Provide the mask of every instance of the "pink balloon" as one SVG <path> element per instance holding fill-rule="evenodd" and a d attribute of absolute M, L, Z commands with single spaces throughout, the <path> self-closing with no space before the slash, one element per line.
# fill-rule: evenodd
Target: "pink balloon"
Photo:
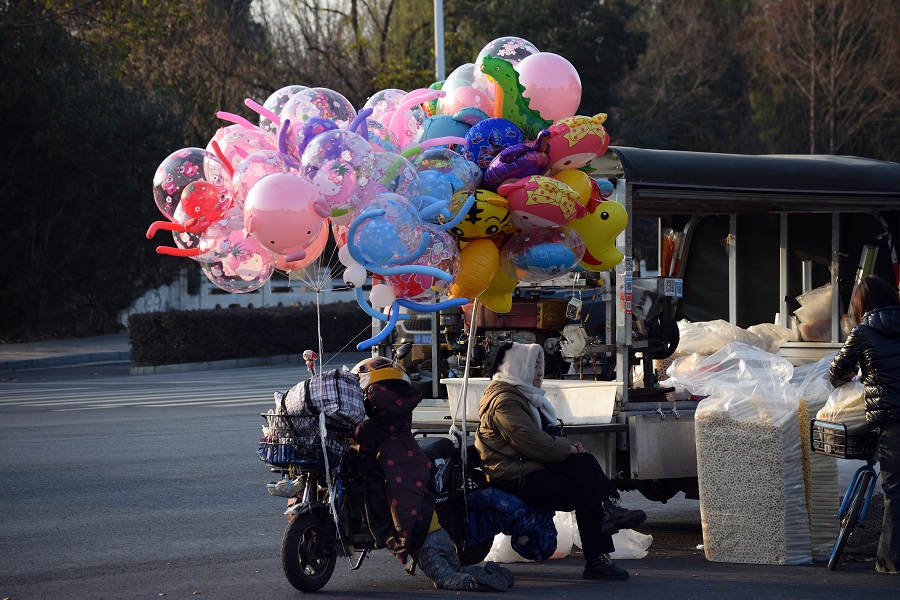
<path fill-rule="evenodd" d="M 305 250 L 319 235 L 325 218 L 330 215 L 330 209 L 312 183 L 297 175 L 281 173 L 275 173 L 262 178 L 251 189 L 247 196 L 244 207 L 244 223 L 248 234 L 272 252 L 285 255 L 286 260 L 293 261 L 305 258 Z"/>
<path fill-rule="evenodd" d="M 553 121 L 575 115 L 580 103 L 582 92 L 581 80 L 574 66 L 565 58 L 556 54 L 547 52 L 540 52 L 524 58 L 514 67 L 519 74 L 519 81 L 525 89 L 522 95 L 530 99 L 530 108 L 539 112 L 542 118 Z"/>
<path fill-rule="evenodd" d="M 476 87 L 464 85 L 447 91 L 447 95 L 438 101 L 438 114 L 454 115 L 459 111 L 465 108 L 471 107 L 479 109 L 489 116 L 493 115 L 494 111 L 494 99 L 489 93 Z"/>
<path fill-rule="evenodd" d="M 306 253 L 305 258 L 295 261 L 287 261 L 283 255 L 276 255 L 275 264 L 276 268 L 286 271 L 295 271 L 305 268 L 315 262 L 322 254 L 326 246 L 329 239 L 330 233 L 329 221 L 327 219 L 322 222 L 322 227 L 314 241 L 305 249 Z"/>

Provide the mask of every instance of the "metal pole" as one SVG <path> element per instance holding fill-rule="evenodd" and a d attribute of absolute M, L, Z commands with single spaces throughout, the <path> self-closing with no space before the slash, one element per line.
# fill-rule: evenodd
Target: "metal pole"
<path fill-rule="evenodd" d="M 443 81 L 445 77 L 444 50 L 444 37 L 443 0 L 434 0 L 434 16 L 435 38 L 435 71 L 436 81 Z"/>

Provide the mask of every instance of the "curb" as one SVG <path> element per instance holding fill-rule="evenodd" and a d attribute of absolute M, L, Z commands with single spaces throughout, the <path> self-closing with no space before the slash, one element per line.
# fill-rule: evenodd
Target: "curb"
<path fill-rule="evenodd" d="M 11 371 L 62 366 L 83 365 L 98 363 L 117 362 L 131 362 L 131 351 L 107 351 L 94 353 L 65 355 L 6 361 L 0 361 L 0 371 Z"/>

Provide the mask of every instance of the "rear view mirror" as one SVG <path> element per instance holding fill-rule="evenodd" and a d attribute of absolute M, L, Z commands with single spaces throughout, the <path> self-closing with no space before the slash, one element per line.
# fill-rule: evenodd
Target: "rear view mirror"
<path fill-rule="evenodd" d="M 393 358 L 394 361 L 398 361 L 403 359 L 411 352 L 413 345 L 410 341 L 401 345 L 395 350 Z"/>

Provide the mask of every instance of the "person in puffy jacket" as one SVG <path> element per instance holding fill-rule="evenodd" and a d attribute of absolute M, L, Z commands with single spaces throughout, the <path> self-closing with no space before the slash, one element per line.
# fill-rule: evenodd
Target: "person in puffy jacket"
<path fill-rule="evenodd" d="M 507 343 L 499 346 L 492 369 L 492 378 L 479 403 L 479 427 L 475 443 L 480 456 L 482 469 L 492 486 L 518 497 L 535 510 L 574 511 L 586 562 L 583 577 L 587 579 L 622 580 L 630 578 L 628 572 L 611 562 L 608 554 L 615 550 L 611 535 L 620 529 L 635 527 L 647 518 L 643 511 L 628 510 L 618 505 L 618 493 L 593 455 L 587 453 L 581 444 L 547 431 L 549 427 L 558 425 L 556 414 L 541 388 L 544 372 L 544 351 L 540 344 Z"/>
<path fill-rule="evenodd" d="M 897 287 L 876 276 L 867 276 L 859 283 L 851 299 L 851 310 L 859 325 L 851 331 L 841 349 L 834 359 L 830 369 L 830 381 L 836 387 L 847 383 L 859 372 L 865 390 L 866 418 L 871 427 L 880 429 L 878 455 L 884 498 L 884 515 L 876 562 L 876 572 L 898 574 L 900 567 L 900 299 Z"/>

